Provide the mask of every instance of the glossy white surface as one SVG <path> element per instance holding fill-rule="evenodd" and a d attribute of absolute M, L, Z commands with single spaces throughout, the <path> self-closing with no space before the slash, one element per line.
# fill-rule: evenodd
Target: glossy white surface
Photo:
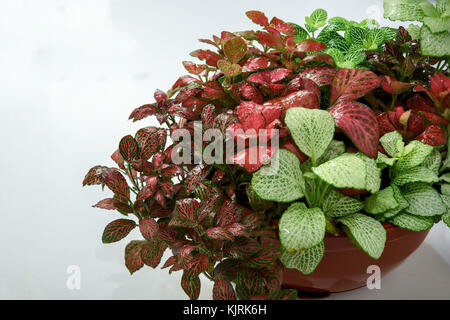
<path fill-rule="evenodd" d="M 381 0 L 347 1 L 235 1 L 135 1 L 88 0 L 84 1 L 58 0 L 0 1 L 0 124 L 1 166 L 0 209 L 2 216 L 0 227 L 0 298 L 25 299 L 32 298 L 55 299 L 186 299 L 179 286 L 180 274 L 169 276 L 166 270 L 142 269 L 131 277 L 123 265 L 123 250 L 126 242 L 102 246 L 100 239 L 104 226 L 119 216 L 90 206 L 111 194 L 96 187 L 81 189 L 81 181 L 88 169 L 97 164 L 113 165 L 108 156 L 114 151 L 121 137 L 151 123 L 147 121 L 134 124 L 126 120 L 133 108 L 152 101 L 153 91 L 158 88 L 166 90 L 184 72 L 180 61 L 190 59 L 188 53 L 202 46 L 196 41 L 224 30 L 236 31 L 254 27 L 243 13 L 248 10 L 258 9 L 286 20 L 302 23 L 304 16 L 321 6 L 336 15 L 358 20 L 372 16 L 382 18 Z M 346 299 L 375 298 L 450 298 L 450 231 L 439 224 L 430 234 L 424 245 L 399 268 L 385 278 L 379 291 L 360 290 L 331 296 Z M 71 265 L 78 265 L 81 271 L 81 290 L 70 290 L 66 287 L 67 269 Z M 204 280 L 201 298 L 210 299 L 212 285 Z M 136 231 L 126 239 L 138 238 Z"/>

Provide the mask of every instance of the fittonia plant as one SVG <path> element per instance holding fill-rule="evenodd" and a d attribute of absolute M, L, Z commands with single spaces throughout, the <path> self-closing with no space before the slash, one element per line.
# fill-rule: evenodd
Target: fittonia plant
<path fill-rule="evenodd" d="M 122 217 L 109 223 L 103 231 L 102 242 L 109 244 L 122 240 L 138 227 L 142 237 L 130 241 L 125 248 L 125 265 L 131 274 L 146 266 L 157 268 L 166 252 L 170 255 L 161 266 L 172 272 L 182 271 L 181 287 L 192 300 L 199 297 L 202 275 L 214 282 L 213 299 L 296 299 L 296 290 L 282 289 L 283 267 L 295 268 L 308 275 L 314 271 L 325 253 L 324 237 L 345 233 L 356 246 L 376 260 L 382 255 L 386 239 L 385 222 L 414 231 L 424 231 L 440 220 L 450 225 L 450 154 L 447 142 L 447 128 L 450 117 L 450 80 L 448 76 L 448 56 L 434 57 L 424 56 L 429 38 L 414 39 L 405 28 L 392 29 L 380 26 L 373 20 L 354 22 L 339 17 L 329 18 L 325 10 L 319 9 L 306 18 L 306 27 L 287 23 L 276 17 L 269 20 L 261 11 L 248 11 L 247 16 L 261 28 L 257 31 L 227 32 L 199 41 L 212 47 L 190 53 L 202 63 L 182 62 L 189 75 L 181 76 L 167 92 L 157 90 L 154 95 L 155 102 L 137 107 L 129 117 L 134 121 L 154 117 L 160 125 L 143 127 L 134 134 L 123 137 L 111 157 L 115 163 L 114 167 L 96 166 L 90 169 L 82 184 L 106 186 L 114 195 L 97 203 L 95 207 L 118 212 Z M 217 161 L 197 161 L 196 155 L 221 144 L 221 140 L 195 142 L 198 126 L 205 135 L 209 129 L 216 129 L 230 141 L 241 139 L 246 142 L 242 150 L 234 149 L 226 157 L 219 152 Z M 424 28 L 429 28 L 431 7 L 418 0 L 387 1 L 387 16 L 400 17 L 401 10 L 421 7 Z M 260 129 L 268 142 L 279 138 L 279 145 L 251 145 L 250 141 Z M 180 152 L 176 137 L 179 128 L 191 135 L 186 139 L 189 147 Z M 440 19 L 447 22 L 448 1 L 439 1 L 435 9 Z M 249 162 L 249 154 L 258 151 L 257 161 Z M 436 52 L 441 53 L 449 47 L 442 42 Z M 174 162 L 174 155 L 186 160 Z"/>

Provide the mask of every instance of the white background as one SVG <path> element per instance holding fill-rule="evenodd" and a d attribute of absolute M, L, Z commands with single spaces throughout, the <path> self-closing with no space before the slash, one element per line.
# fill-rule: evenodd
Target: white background
<path fill-rule="evenodd" d="M 101 235 L 105 225 L 119 216 L 90 206 L 110 195 L 109 191 L 101 192 L 99 187 L 81 188 L 81 182 L 88 169 L 97 164 L 113 165 L 109 156 L 116 149 L 120 138 L 150 124 L 149 120 L 134 124 L 127 120 L 133 108 L 153 101 L 152 96 L 156 88 L 167 90 L 184 71 L 180 61 L 190 59 L 188 53 L 202 46 L 196 39 L 207 38 L 223 30 L 236 31 L 255 28 L 244 14 L 247 10 L 257 9 L 285 20 L 300 23 L 317 7 L 325 8 L 333 15 L 358 20 L 368 17 L 382 18 L 382 0 L 335 1 L 331 0 L 299 1 L 185 1 L 89 0 L 83 1 L 59 0 L 0 0 L 0 166 L 1 170 L 0 203 L 0 298 L 24 299 L 33 298 L 56 299 L 186 299 L 179 285 L 181 273 L 169 276 L 166 270 L 142 269 L 131 277 L 123 264 L 123 252 L 126 241 L 116 244 L 102 245 Z M 381 291 L 363 289 L 330 297 L 333 298 L 450 298 L 450 231 L 439 224 L 432 231 L 423 246 L 401 267 L 383 279 Z M 67 290 L 67 268 L 70 264 L 81 267 L 81 290 Z M 204 280 L 201 298 L 211 298 L 211 284 Z M 138 238 L 134 232 L 128 239 Z"/>

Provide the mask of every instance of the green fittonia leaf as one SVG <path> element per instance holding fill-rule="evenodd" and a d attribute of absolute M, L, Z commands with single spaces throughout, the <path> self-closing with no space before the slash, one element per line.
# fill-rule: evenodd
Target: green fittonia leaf
<path fill-rule="evenodd" d="M 335 190 L 331 190 L 324 200 L 323 206 L 323 210 L 326 216 L 334 218 L 342 217 L 354 213 L 358 212 L 364 207 L 363 203 L 356 199 L 351 197 L 346 196 L 339 192 Z"/>
<path fill-rule="evenodd" d="M 398 160 L 395 165 L 395 170 L 399 172 L 415 167 L 423 163 L 429 154 L 433 151 L 433 147 L 429 145 L 423 143 L 416 140 L 411 141 L 403 150 Z"/>
<path fill-rule="evenodd" d="M 421 28 L 420 26 L 413 24 L 411 24 L 406 28 L 412 39 L 413 40 L 418 40 L 420 38 Z"/>
<path fill-rule="evenodd" d="M 406 21 L 422 21 L 423 17 L 424 17 L 424 13 L 420 5 L 424 0 L 384 0 L 384 17 L 389 19 L 393 21 L 397 20 Z"/>
<path fill-rule="evenodd" d="M 327 12 L 323 9 L 317 9 L 315 10 L 314 10 L 310 16 L 311 17 L 305 17 L 305 22 L 310 26 L 316 29 L 318 29 L 325 25 L 328 16 Z"/>
<path fill-rule="evenodd" d="M 434 172 L 436 174 L 438 174 L 441 166 L 442 161 L 442 157 L 441 154 L 437 148 L 433 148 L 435 149 L 427 156 L 422 164 L 422 166 L 427 168 Z"/>
<path fill-rule="evenodd" d="M 295 252 L 289 252 L 283 248 L 279 258 L 280 260 L 286 268 L 294 268 L 298 270 L 304 274 L 309 274 L 313 272 L 316 268 L 322 259 L 324 252 L 324 245 L 323 241 L 316 246 L 312 248 L 299 251 Z"/>
<path fill-rule="evenodd" d="M 420 39 L 421 41 L 421 53 L 424 55 L 428 55 L 432 56 L 441 57 L 450 55 L 450 33 L 447 31 L 436 33 L 433 34 L 428 27 L 424 26 L 421 29 Z"/>
<path fill-rule="evenodd" d="M 403 139 L 400 133 L 396 131 L 392 131 L 382 136 L 379 140 L 382 146 L 389 156 L 394 157 L 397 153 L 401 153 L 403 150 L 404 146 Z"/>
<path fill-rule="evenodd" d="M 450 173 L 446 173 L 442 175 L 439 179 L 442 181 L 447 182 L 445 183 L 450 183 Z"/>
<path fill-rule="evenodd" d="M 441 17 L 449 17 L 450 15 L 450 0 L 437 0 L 436 6 L 436 10 L 437 10 Z"/>
<path fill-rule="evenodd" d="M 324 239 L 326 226 L 325 217 L 322 211 L 318 208 L 308 209 L 305 204 L 297 202 L 292 204 L 283 214 L 279 222 L 279 235 L 281 244 L 287 251 L 291 252 L 311 248 L 319 244 Z"/>
<path fill-rule="evenodd" d="M 332 140 L 329 145 L 328 147 L 320 158 L 319 157 L 318 164 L 319 164 L 323 163 L 335 158 L 344 153 L 345 153 L 345 147 L 346 149 L 344 142 L 335 140 Z"/>
<path fill-rule="evenodd" d="M 450 18 L 430 17 L 425 17 L 423 21 L 424 23 L 430 30 L 433 34 L 441 32 L 450 30 Z"/>
<path fill-rule="evenodd" d="M 439 181 L 438 176 L 431 170 L 427 168 L 422 166 L 418 166 L 396 173 L 392 181 L 395 185 L 402 186 L 409 183 L 419 182 L 430 183 L 434 183 Z"/>
<path fill-rule="evenodd" d="M 368 216 L 358 213 L 338 219 L 338 221 L 345 225 L 344 229 L 351 240 L 371 257 L 375 259 L 379 258 L 383 252 L 386 240 L 386 231 L 380 222 Z"/>
<path fill-rule="evenodd" d="M 450 197 L 450 184 L 443 184 L 441 187 L 441 193 L 444 195 L 449 195 Z"/>
<path fill-rule="evenodd" d="M 337 188 L 351 188 L 361 190 L 367 190 L 373 193 L 378 191 L 381 182 L 380 173 L 375 160 L 369 158 L 361 154 L 352 154 L 346 153 L 312 169 L 314 173 L 327 183 Z"/>
<path fill-rule="evenodd" d="M 270 164 L 264 166 L 254 173 L 252 179 L 252 185 L 253 189 L 259 197 L 265 200 L 281 202 L 289 202 L 294 201 L 304 196 L 305 182 L 300 167 L 300 162 L 297 156 L 293 153 L 284 149 L 280 149 L 274 156 Z"/>
<path fill-rule="evenodd" d="M 450 229 L 450 212 L 448 212 L 446 213 L 442 216 L 442 220 Z"/>
<path fill-rule="evenodd" d="M 334 135 L 335 125 L 334 120 L 330 113 L 324 110 L 300 108 L 287 109 L 285 120 L 287 127 L 288 127 L 295 142 L 301 151 L 313 159 L 313 162 L 317 160 L 325 151 L 332 140 Z"/>
<path fill-rule="evenodd" d="M 400 205 L 395 197 L 393 187 L 390 186 L 386 188 L 379 191 L 367 198 L 364 203 L 364 208 L 366 212 L 370 213 L 375 215 L 383 213 L 389 210 L 395 209 Z"/>
<path fill-rule="evenodd" d="M 416 216 L 405 213 L 400 213 L 391 219 L 390 222 L 395 225 L 403 228 L 418 232 L 430 229 L 434 224 L 434 219 L 431 217 Z"/>
<path fill-rule="evenodd" d="M 394 196 L 399 205 L 396 208 L 388 210 L 382 214 L 382 218 L 387 219 L 389 219 L 395 216 L 405 209 L 409 206 L 409 204 L 404 197 L 401 192 L 400 188 L 395 185 L 391 186 L 394 192 Z"/>
<path fill-rule="evenodd" d="M 381 167 L 382 170 L 385 166 L 389 166 L 391 167 L 395 164 L 396 158 L 390 158 L 384 154 L 380 152 L 378 152 L 378 156 L 376 160 L 377 164 L 379 164 Z"/>
<path fill-rule="evenodd" d="M 409 204 L 409 207 L 405 209 L 405 212 L 413 215 L 422 216 L 432 216 L 441 215 L 447 211 L 447 207 L 443 202 L 438 192 L 432 187 L 426 184 L 422 183 L 412 183 L 406 185 L 401 188 L 402 193 L 406 200 Z"/>

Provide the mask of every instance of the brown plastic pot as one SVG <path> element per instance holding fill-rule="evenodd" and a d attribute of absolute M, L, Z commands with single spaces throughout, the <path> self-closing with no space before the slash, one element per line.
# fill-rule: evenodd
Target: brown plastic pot
<path fill-rule="evenodd" d="M 297 289 L 302 291 L 311 292 L 333 293 L 346 291 L 366 286 L 367 279 L 371 275 L 366 272 L 369 265 L 376 265 L 380 267 L 382 276 L 394 269 L 399 265 L 420 246 L 428 234 L 429 230 L 421 232 L 415 232 L 400 228 L 388 223 L 382 223 L 387 232 L 387 238 L 385 248 L 381 257 L 377 260 L 371 258 L 363 251 L 355 247 L 343 233 L 337 237 L 327 233 L 325 240 L 325 253 L 322 260 L 314 272 L 308 275 L 304 275 L 295 269 L 284 269 L 283 287 Z"/>

